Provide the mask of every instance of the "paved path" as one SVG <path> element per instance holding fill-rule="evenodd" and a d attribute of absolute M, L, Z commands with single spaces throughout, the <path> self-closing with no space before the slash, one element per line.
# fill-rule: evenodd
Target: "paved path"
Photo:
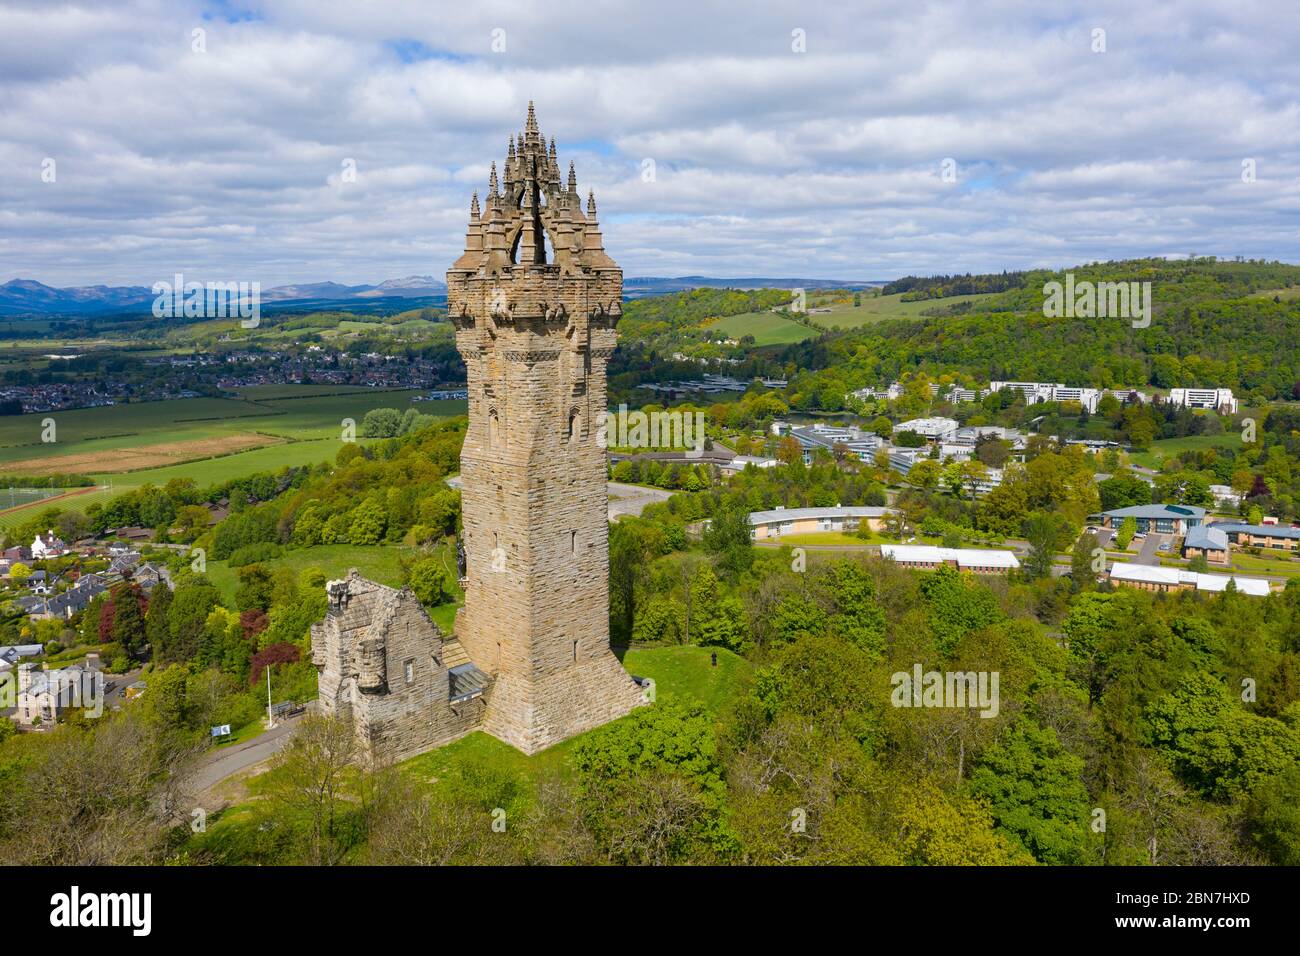
<path fill-rule="evenodd" d="M 665 501 L 674 493 L 667 490 L 637 485 L 624 484 L 610 481 L 608 485 L 609 503 L 609 520 L 614 521 L 621 515 L 639 516 L 648 504 Z"/>
<path fill-rule="evenodd" d="M 241 744 L 222 746 L 209 755 L 204 761 L 191 782 L 195 793 L 202 793 L 236 773 L 270 758 L 286 744 L 298 725 L 301 716 L 282 719 L 275 728 Z"/>

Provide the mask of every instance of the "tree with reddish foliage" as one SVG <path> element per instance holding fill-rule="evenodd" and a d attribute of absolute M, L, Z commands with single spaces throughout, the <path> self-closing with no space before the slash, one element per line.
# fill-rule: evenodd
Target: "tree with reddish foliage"
<path fill-rule="evenodd" d="M 261 677 L 264 669 L 267 665 L 294 663 L 300 661 L 300 650 L 297 646 L 287 643 L 278 643 L 269 646 L 255 654 L 250 663 L 250 685 L 256 685 Z"/>
<path fill-rule="evenodd" d="M 112 589 L 111 596 L 112 615 L 109 635 L 111 640 L 121 645 L 130 656 L 138 656 L 145 643 L 146 619 L 148 600 L 139 586 L 125 581 Z"/>
<path fill-rule="evenodd" d="M 240 622 L 244 638 L 251 641 L 259 634 L 266 630 L 269 620 L 264 610 L 254 608 L 240 612 Z"/>
<path fill-rule="evenodd" d="M 1268 486 L 1262 474 L 1256 474 L 1252 487 L 1247 497 L 1259 497 L 1271 495 L 1271 491 Z"/>
<path fill-rule="evenodd" d="M 98 626 L 99 643 L 106 643 L 111 640 L 114 617 L 114 604 L 111 592 L 101 605 Z"/>

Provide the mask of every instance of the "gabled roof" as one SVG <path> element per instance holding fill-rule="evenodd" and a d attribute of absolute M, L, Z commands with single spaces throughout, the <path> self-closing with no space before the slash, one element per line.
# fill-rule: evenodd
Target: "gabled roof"
<path fill-rule="evenodd" d="M 889 508 L 873 506 L 838 506 L 834 507 L 815 507 L 782 509 L 754 512 L 749 515 L 750 525 L 757 525 L 783 521 L 808 520 L 823 518 L 879 518 L 894 510 Z"/>
<path fill-rule="evenodd" d="M 948 548 L 926 545 L 902 545 L 882 544 L 880 548 L 882 556 L 896 561 L 927 564 L 957 563 L 958 567 L 985 567 L 1018 568 L 1020 563 L 1013 552 L 1005 550 Z"/>
<path fill-rule="evenodd" d="M 1200 525 L 1189 530 L 1184 539 L 1184 548 L 1196 548 L 1206 550 L 1228 550 L 1229 545 L 1227 534 L 1215 526 Z"/>
<path fill-rule="evenodd" d="M 1224 533 L 1243 533 L 1261 536 L 1271 536 L 1277 538 L 1300 539 L 1300 528 L 1278 525 L 1254 525 L 1242 523 L 1226 522 L 1215 522 L 1211 527 L 1217 528 Z"/>
<path fill-rule="evenodd" d="M 1200 591 L 1220 592 L 1226 590 L 1228 580 L 1234 581 L 1239 592 L 1255 596 L 1266 596 L 1269 592 L 1269 582 L 1265 579 L 1245 577 L 1237 575 L 1223 575 L 1198 573 L 1177 568 L 1123 563 L 1115 563 L 1110 569 L 1110 575 L 1113 580 L 1149 583 L 1170 587 L 1189 585 Z"/>

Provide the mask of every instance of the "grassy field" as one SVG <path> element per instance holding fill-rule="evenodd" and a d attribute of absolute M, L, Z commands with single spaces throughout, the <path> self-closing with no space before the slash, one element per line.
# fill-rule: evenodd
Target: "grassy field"
<path fill-rule="evenodd" d="M 1245 573 L 1284 576 L 1291 576 L 1300 575 L 1300 561 L 1292 557 L 1281 555 L 1276 556 L 1268 555 L 1256 556 L 1233 551 L 1232 556 L 1232 565 L 1235 570 Z"/>
<path fill-rule="evenodd" d="M 99 487 L 83 494 L 80 489 L 70 489 L 78 493 L 47 505 L 84 512 L 93 503 L 103 503 L 115 496 L 146 484 L 160 486 L 173 478 L 191 478 L 201 487 L 260 472 L 273 472 L 284 466 L 300 466 L 333 460 L 342 444 L 336 440 L 320 440 L 284 443 L 237 454 L 126 473 L 99 473 L 92 476 Z M 24 522 L 33 513 L 46 505 L 38 501 L 17 509 L 0 511 L 0 530 Z"/>
<path fill-rule="evenodd" d="M 419 553 L 415 547 L 390 546 L 318 545 L 310 548 L 287 550 L 279 557 L 262 562 L 263 566 L 274 569 L 287 567 L 298 573 L 317 566 L 331 579 L 344 577 L 353 566 L 366 577 L 385 585 L 401 587 L 400 560 L 412 560 Z M 232 605 L 237 585 L 236 571 L 225 561 L 208 560 L 206 575 Z M 450 568 L 454 575 L 455 566 L 453 559 Z"/>
<path fill-rule="evenodd" d="M 0 464 L 24 459 L 117 450 L 147 444 L 200 439 L 240 432 L 255 432 L 262 421 L 276 412 L 253 403 L 232 399 L 193 398 L 178 401 L 137 403 L 0 417 Z M 56 442 L 42 442 L 45 419 L 54 419 Z"/>
<path fill-rule="evenodd" d="M 449 417 L 466 413 L 465 401 L 412 402 L 423 390 L 379 390 L 365 387 L 272 385 L 245 389 L 238 399 L 197 398 L 166 402 L 137 403 L 0 418 L 0 470 L 20 462 L 28 472 L 45 459 L 56 459 L 49 468 L 71 473 L 120 472 L 136 468 L 121 452 L 148 448 L 152 459 L 172 454 L 182 460 L 209 457 L 202 447 L 186 453 L 195 442 L 266 442 L 266 436 L 296 440 L 340 438 L 343 419 L 352 419 L 359 427 L 367 412 L 379 407 L 414 408 L 425 414 Z M 42 442 L 45 419 L 54 419 L 56 442 Z M 147 466 L 162 465 L 161 461 L 149 460 Z"/>
<path fill-rule="evenodd" d="M 33 474 L 59 471 L 88 474 L 102 487 L 53 503 L 79 510 L 145 484 L 162 485 L 172 478 L 192 478 L 201 488 L 255 473 L 332 461 L 341 447 L 343 419 L 351 418 L 359 429 L 366 412 L 378 407 L 413 408 L 427 415 L 448 417 L 465 414 L 465 401 L 411 401 L 421 390 L 378 390 L 360 386 L 270 385 L 245 388 L 238 399 L 192 399 L 173 402 L 141 403 L 55 413 L 57 443 L 40 443 L 41 414 L 0 418 L 0 469 Z M 0 489 L 0 530 L 22 522 L 42 503 L 30 499 L 25 508 L 14 491 L 16 510 L 6 510 L 7 496 Z"/>
<path fill-rule="evenodd" d="M 1241 448 L 1241 435 L 1236 432 L 1226 432 L 1218 435 L 1200 435 L 1153 441 L 1148 451 L 1132 453 L 1131 459 L 1134 463 L 1148 468 L 1159 469 L 1161 463 L 1168 457 L 1175 457 L 1183 451 L 1192 450 L 1204 451 L 1213 448 Z"/>
<path fill-rule="evenodd" d="M 828 531 L 783 535 L 778 538 L 761 539 L 758 543 L 803 547 L 811 549 L 826 548 L 877 546 L 881 544 L 900 544 L 897 539 L 873 531 L 868 538 L 842 532 Z M 1005 546 L 974 543 L 962 543 L 962 549 L 1006 550 Z M 942 546 L 942 538 L 917 535 L 916 541 L 907 543 Z"/>
<path fill-rule="evenodd" d="M 832 302 L 819 302 L 814 298 L 809 304 L 810 308 L 830 308 L 831 312 L 810 312 L 809 319 L 815 324 L 827 329 L 851 329 L 889 319 L 919 319 L 928 311 L 960 304 L 980 302 L 991 298 L 991 294 L 960 295 L 914 302 L 903 302 L 900 294 L 882 296 L 863 294 L 860 298 L 860 306 L 854 309 L 851 296 Z"/>
<path fill-rule="evenodd" d="M 771 312 L 756 312 L 723 317 L 709 327 L 723 331 L 730 337 L 738 339 L 746 335 L 753 335 L 757 346 L 785 345 L 817 337 L 817 331 Z"/>

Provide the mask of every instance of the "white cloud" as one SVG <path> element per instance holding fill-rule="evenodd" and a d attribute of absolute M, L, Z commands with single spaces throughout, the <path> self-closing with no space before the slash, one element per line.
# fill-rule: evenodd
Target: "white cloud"
<path fill-rule="evenodd" d="M 0 280 L 28 275 L 55 284 L 150 282 L 177 271 L 274 283 L 333 279 L 349 283 L 444 270 L 461 249 L 470 191 L 480 190 L 534 98 L 543 131 L 558 140 L 562 165 L 575 158 L 581 189 L 596 188 L 608 247 L 630 275 L 695 274 L 883 278 L 906 272 L 988 270 L 1177 251 L 1300 259 L 1300 63 L 1300 25 L 1261 2 L 1190 0 L 1167 9 L 1135 9 L 1130 2 L 896 5 L 689 2 L 587 3 L 580 12 L 526 2 L 321 4 L 304 0 L 253 0 L 210 7 L 196 0 L 61 4 L 9 1 L 0 16 Z M 1091 52 L 1092 28 L 1106 29 L 1107 52 Z M 957 161 L 957 183 L 940 180 L 940 162 Z M 1244 158 L 1257 161 L 1257 182 L 1240 181 Z M 790 50 L 795 27 L 806 30 L 807 53 Z M 40 179 L 46 156 L 58 162 L 56 183 Z M 640 163 L 655 159 L 656 182 L 641 181 Z M 506 30 L 505 54 L 488 46 L 497 27 Z M 355 160 L 357 181 L 341 181 L 342 162 Z M 194 29 L 203 29 L 207 52 L 192 51 Z"/>

